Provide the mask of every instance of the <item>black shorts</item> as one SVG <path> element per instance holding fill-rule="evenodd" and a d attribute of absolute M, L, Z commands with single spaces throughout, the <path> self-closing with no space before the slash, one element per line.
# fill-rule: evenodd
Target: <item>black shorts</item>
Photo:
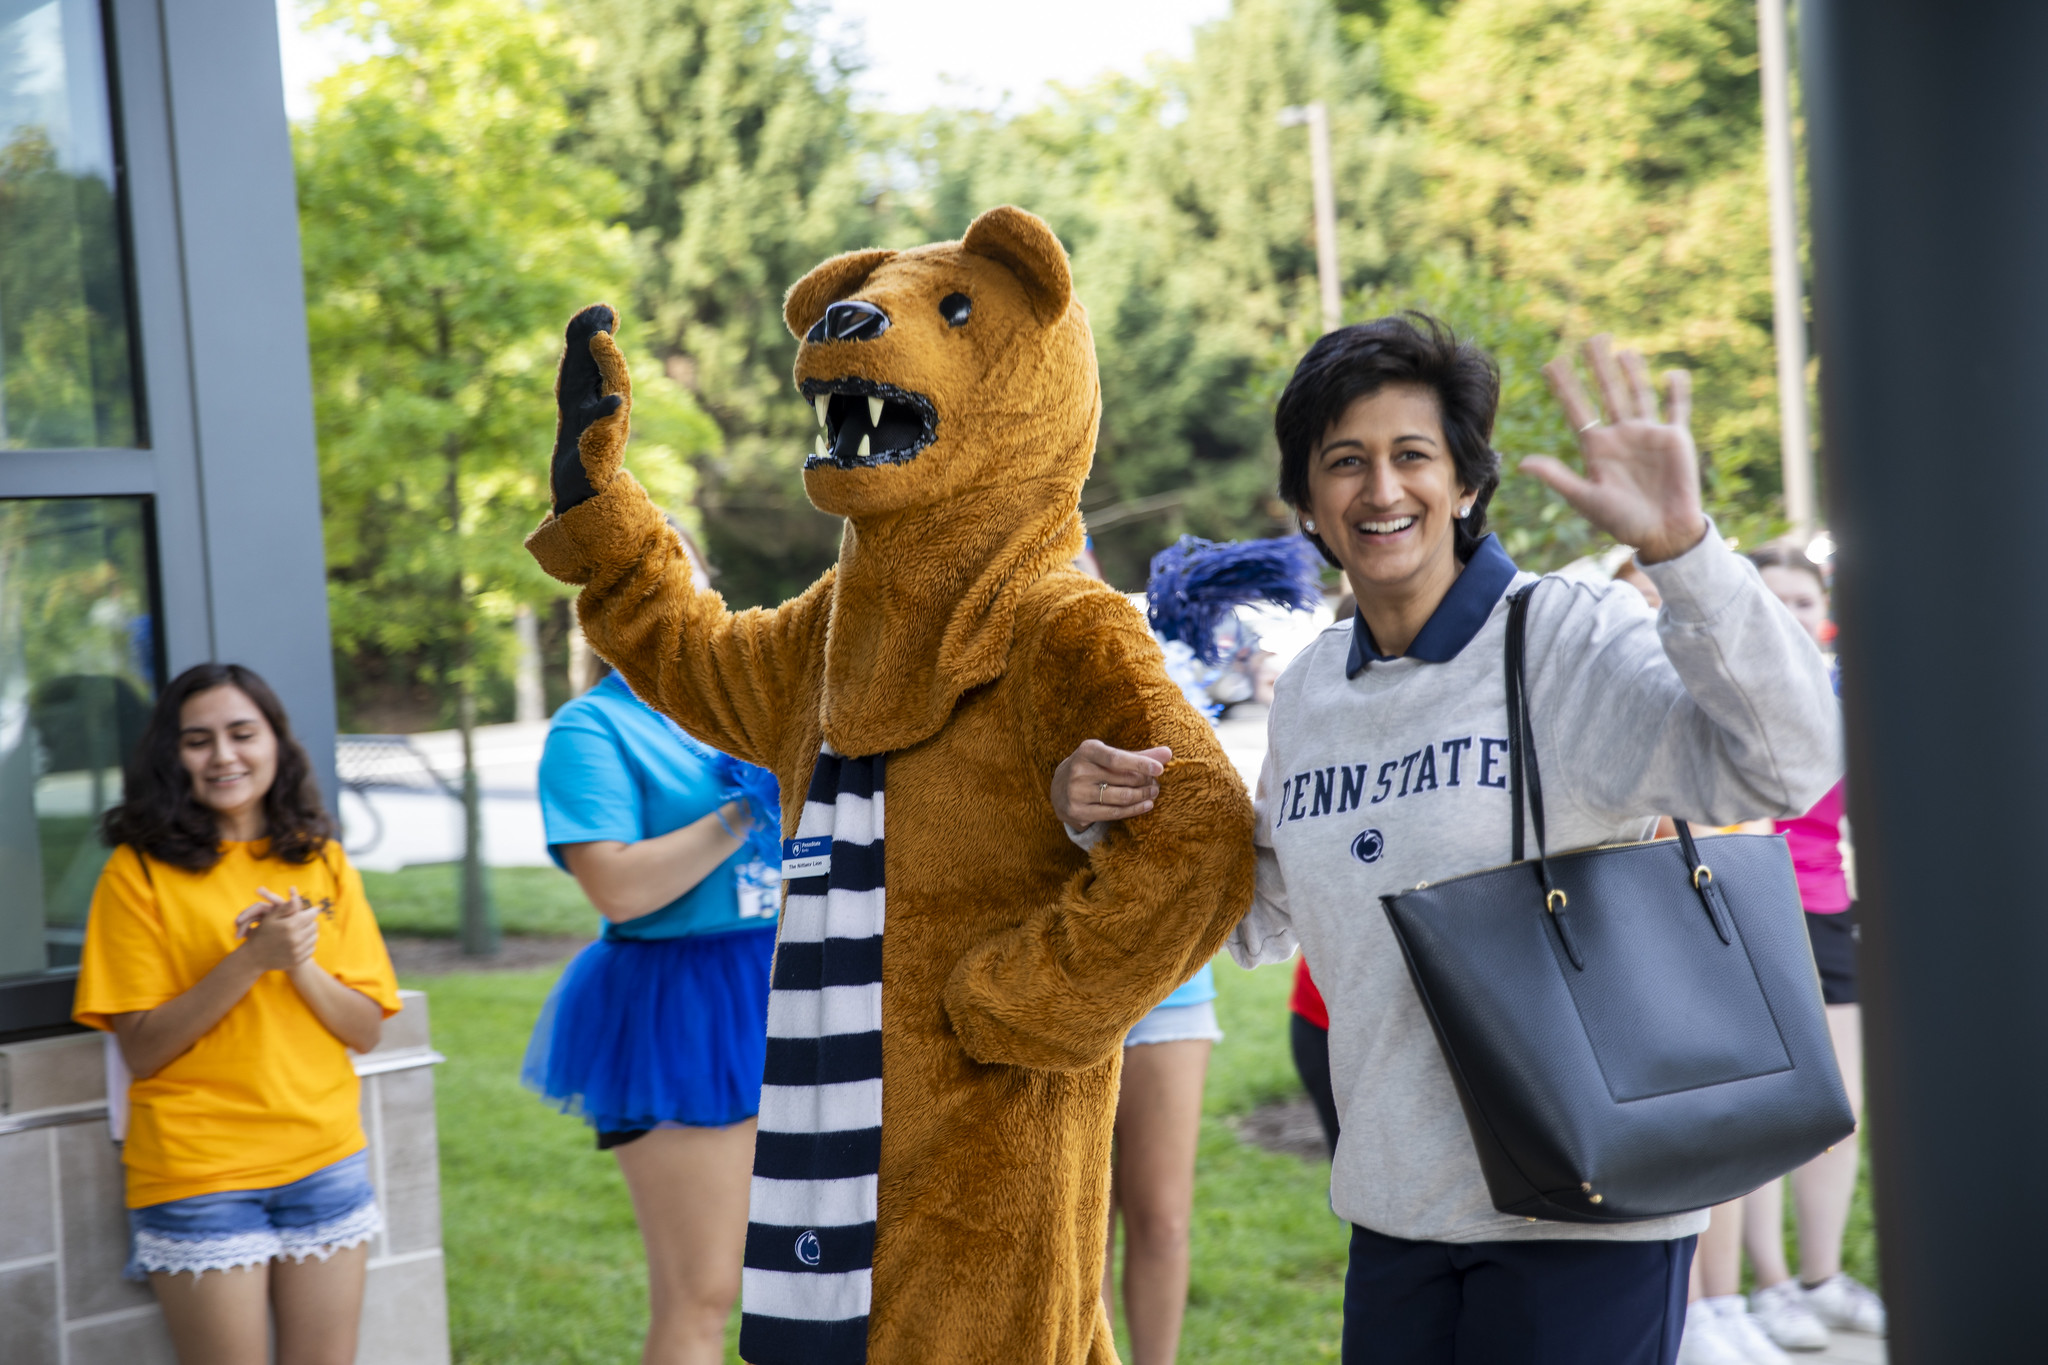
<path fill-rule="evenodd" d="M 1856 908 L 1853 904 L 1842 912 L 1823 914 L 1808 913 L 1804 916 L 1814 959 L 1820 977 L 1824 1002 L 1829 1005 L 1858 1004 L 1856 954 L 1860 931 L 1856 919 Z"/>

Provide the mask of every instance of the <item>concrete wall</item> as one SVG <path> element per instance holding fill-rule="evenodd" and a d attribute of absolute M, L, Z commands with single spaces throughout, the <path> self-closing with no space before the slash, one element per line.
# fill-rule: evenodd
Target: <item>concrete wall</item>
<path fill-rule="evenodd" d="M 0 1354 L 9 1365 L 174 1365 L 170 1343 L 150 1290 L 120 1277 L 129 1247 L 119 1150 L 108 1135 L 102 1039 L 94 1033 L 0 1046 Z M 431 1050 L 425 995 L 408 990 L 401 1013 L 386 1022 L 381 1047 L 355 1060 L 363 1082 L 363 1121 L 386 1231 L 372 1245 L 358 1365 L 445 1365 L 449 1360 L 432 1065 L 441 1058 Z"/>

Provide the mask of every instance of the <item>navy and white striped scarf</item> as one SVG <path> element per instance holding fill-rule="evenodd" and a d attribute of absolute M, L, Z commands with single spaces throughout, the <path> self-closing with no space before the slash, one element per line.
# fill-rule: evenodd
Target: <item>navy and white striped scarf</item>
<path fill-rule="evenodd" d="M 858 1365 L 866 1360 L 882 1113 L 882 937 L 884 925 L 883 757 L 845 758 L 824 747 L 818 759 L 795 836 L 784 853 L 808 840 L 830 839 L 830 871 L 789 878 L 769 1000 L 767 1045 L 744 1264 L 740 1353 L 756 1365 Z"/>

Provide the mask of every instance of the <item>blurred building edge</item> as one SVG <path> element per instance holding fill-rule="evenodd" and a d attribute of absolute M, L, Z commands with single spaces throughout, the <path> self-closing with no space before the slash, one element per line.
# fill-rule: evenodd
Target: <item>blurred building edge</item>
<path fill-rule="evenodd" d="M 281 694 L 331 805 L 336 802 L 334 695 L 298 224 L 289 128 L 283 110 L 276 7 L 267 0 L 0 0 L 0 887 L 0 1045 L 68 1029 L 73 979 L 90 893 L 107 853 L 95 834 L 100 815 L 121 797 L 122 763 L 159 687 L 184 668 L 210 659 L 257 669 Z"/>
<path fill-rule="evenodd" d="M 7 1304 L 7 1341 L 0 1354 L 11 1365 L 136 1365 L 173 1359 L 160 1312 L 148 1288 L 121 1278 L 129 1242 L 118 1147 L 111 1138 L 101 1035 L 75 1034 L 0 1046 L 0 1266 L 0 1303 Z M 449 1355 L 432 1067 L 444 1059 L 432 1048 L 426 996 L 404 990 L 402 1011 L 386 1022 L 380 1047 L 355 1058 L 372 1176 L 387 1227 L 372 1244 L 357 1365 L 447 1365 Z"/>
<path fill-rule="evenodd" d="M 77 955 L 92 886 L 107 855 L 95 832 L 100 814 L 120 798 L 121 763 L 158 688 L 202 660 L 236 661 L 258 670 L 281 694 L 331 804 L 335 802 L 335 710 L 296 197 L 273 0 L 0 0 L 0 1356 L 11 1365 L 167 1362 L 171 1355 L 149 1292 L 120 1278 L 127 1244 L 119 1150 L 110 1139 L 101 1039 L 69 1024 Z M 387 1027 L 384 1047 L 361 1059 L 366 1125 L 390 1230 L 374 1249 L 361 1361 L 448 1360 L 425 1003 L 416 994 Z"/>

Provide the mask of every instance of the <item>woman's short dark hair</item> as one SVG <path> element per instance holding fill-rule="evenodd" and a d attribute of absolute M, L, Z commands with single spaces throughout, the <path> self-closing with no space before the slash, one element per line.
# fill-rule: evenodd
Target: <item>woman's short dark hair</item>
<path fill-rule="evenodd" d="M 238 664 L 204 663 L 182 672 L 160 695 L 137 748 L 126 765 L 123 800 L 102 816 L 101 835 L 108 845 L 127 844 L 167 864 L 196 872 L 212 869 L 222 855 L 216 814 L 195 797 L 191 777 L 180 759 L 182 707 L 195 696 L 222 686 L 234 686 L 255 703 L 277 738 L 277 765 L 274 779 L 262 802 L 270 856 L 298 865 L 313 860 L 335 833 L 306 753 L 292 733 L 285 710 L 273 690 L 256 672 Z"/>
<path fill-rule="evenodd" d="M 1824 570 L 1809 557 L 1797 543 L 1789 540 L 1779 540 L 1760 545 L 1748 552 L 1747 557 L 1757 569 L 1786 568 L 1810 574 L 1824 593 L 1828 590 Z"/>
<path fill-rule="evenodd" d="M 1454 523 L 1457 553 L 1466 558 L 1484 533 L 1487 506 L 1500 481 L 1500 459 L 1489 443 L 1501 389 L 1498 368 L 1486 353 L 1425 312 L 1409 311 L 1334 330 L 1320 338 L 1300 360 L 1276 408 L 1275 427 L 1281 458 L 1279 493 L 1300 514 L 1311 507 L 1309 472 L 1314 452 L 1327 432 L 1353 402 L 1393 384 L 1414 384 L 1430 389 L 1436 397 L 1458 480 L 1475 494 L 1469 516 Z M 1333 565 L 1338 563 L 1319 536 L 1303 531 Z"/>

